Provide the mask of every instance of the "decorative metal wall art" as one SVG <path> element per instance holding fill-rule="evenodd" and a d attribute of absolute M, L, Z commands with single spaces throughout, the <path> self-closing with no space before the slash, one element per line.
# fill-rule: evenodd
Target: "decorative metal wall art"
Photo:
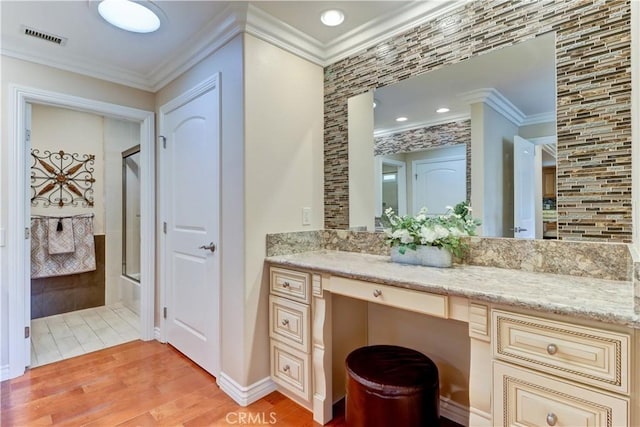
<path fill-rule="evenodd" d="M 93 176 L 95 155 L 87 154 L 82 155 L 75 153 L 70 154 L 63 151 L 53 152 L 46 150 L 41 155 L 38 149 L 32 149 L 31 154 L 33 161 L 31 167 L 31 205 L 36 207 L 41 200 L 44 207 L 55 205 L 61 207 L 69 205 L 77 207 L 80 202 L 85 208 L 94 206 L 93 191 L 93 184 L 95 180 Z"/>

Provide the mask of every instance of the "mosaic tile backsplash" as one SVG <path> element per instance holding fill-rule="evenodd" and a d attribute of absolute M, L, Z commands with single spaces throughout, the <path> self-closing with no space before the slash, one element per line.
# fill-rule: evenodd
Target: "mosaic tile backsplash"
<path fill-rule="evenodd" d="M 556 34 L 557 93 L 557 188 L 558 234 L 560 239 L 577 240 L 630 242 L 632 234 L 631 199 L 631 147 L 630 0 L 591 0 L 489 1 L 480 0 L 467 3 L 460 8 L 326 67 L 325 76 L 325 229 L 348 229 L 349 210 L 347 120 L 347 98 L 488 52 L 551 32 Z"/>

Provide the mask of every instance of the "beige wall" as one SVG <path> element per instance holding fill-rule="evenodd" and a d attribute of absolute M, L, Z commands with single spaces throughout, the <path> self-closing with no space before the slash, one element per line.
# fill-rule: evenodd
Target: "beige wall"
<path fill-rule="evenodd" d="M 105 179 L 105 166 L 103 132 L 104 126 L 103 116 L 61 108 L 35 104 L 32 108 L 31 148 L 39 151 L 40 156 L 44 155 L 46 150 L 56 154 L 61 150 L 69 154 L 77 153 L 79 159 L 83 159 L 85 155 L 94 155 L 95 159 L 92 165 L 87 166 L 94 169 L 93 175 L 94 181 L 92 195 L 95 205 L 85 207 L 82 202 L 77 202 L 77 207 L 70 204 L 60 207 L 54 204 L 45 207 L 42 200 L 31 206 L 31 214 L 51 216 L 73 215 L 90 213 L 94 213 L 94 234 L 105 234 L 105 205 L 104 201 Z M 55 157 L 51 160 L 44 160 L 48 163 L 58 164 Z M 65 165 L 74 165 L 69 163 L 65 161 Z M 57 191 L 51 192 L 56 195 Z"/>
<path fill-rule="evenodd" d="M 120 85 L 45 66 L 3 56 L 0 56 L 0 66 L 2 70 L 0 77 L 1 104 L 0 131 L 0 194 L 7 194 L 8 177 L 7 172 L 9 112 L 13 107 L 9 105 L 11 84 L 81 97 L 151 111 L 154 107 L 154 94 Z M 0 338 L 0 369 L 8 365 L 8 314 L 7 251 L 7 247 L 0 247 Z M 9 203 L 16 203 L 3 197 L 0 201 L 0 228 L 5 229 L 8 238 L 11 233 L 16 233 L 20 230 L 7 230 L 7 216 Z"/>
<path fill-rule="evenodd" d="M 262 272 L 266 250 L 266 233 L 322 229 L 324 220 L 323 173 L 323 68 L 254 37 L 245 35 L 245 172 L 245 275 L 245 320 L 244 335 L 246 342 L 246 383 L 250 384 L 269 375 L 267 276 Z M 311 225 L 302 226 L 302 207 L 311 207 Z"/>

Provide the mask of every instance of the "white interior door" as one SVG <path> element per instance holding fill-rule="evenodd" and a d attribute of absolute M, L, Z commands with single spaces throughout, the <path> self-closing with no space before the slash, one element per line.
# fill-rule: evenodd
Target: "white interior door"
<path fill-rule="evenodd" d="M 183 98 L 169 104 L 163 119 L 162 133 L 167 147 L 163 150 L 166 179 L 164 187 L 166 223 L 166 238 L 164 247 L 166 299 L 166 319 L 165 324 L 167 341 L 214 376 L 220 372 L 220 290 L 219 243 L 220 141 L 220 114 L 218 78 L 197 93 L 189 92 L 187 101 Z"/>
<path fill-rule="evenodd" d="M 542 186 L 540 149 L 533 143 L 517 135 L 514 138 L 514 238 L 542 238 Z"/>
<path fill-rule="evenodd" d="M 446 214 L 448 205 L 452 207 L 462 201 L 466 200 L 466 159 L 462 158 L 448 158 L 418 161 L 413 163 L 414 182 L 413 201 L 414 199 L 413 209 L 415 214 L 423 207 L 427 207 L 429 214 Z"/>

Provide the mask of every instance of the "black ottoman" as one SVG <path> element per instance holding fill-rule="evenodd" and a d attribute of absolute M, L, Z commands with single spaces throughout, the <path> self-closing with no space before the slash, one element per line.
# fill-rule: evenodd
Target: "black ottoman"
<path fill-rule="evenodd" d="M 437 367 L 428 357 L 417 351 L 403 347 L 388 345 L 375 345 L 356 349 L 347 356 L 346 363 L 347 377 L 345 415 L 347 427 L 389 427 L 393 426 L 410 427 L 424 426 L 433 427 L 439 426 L 439 380 Z"/>

